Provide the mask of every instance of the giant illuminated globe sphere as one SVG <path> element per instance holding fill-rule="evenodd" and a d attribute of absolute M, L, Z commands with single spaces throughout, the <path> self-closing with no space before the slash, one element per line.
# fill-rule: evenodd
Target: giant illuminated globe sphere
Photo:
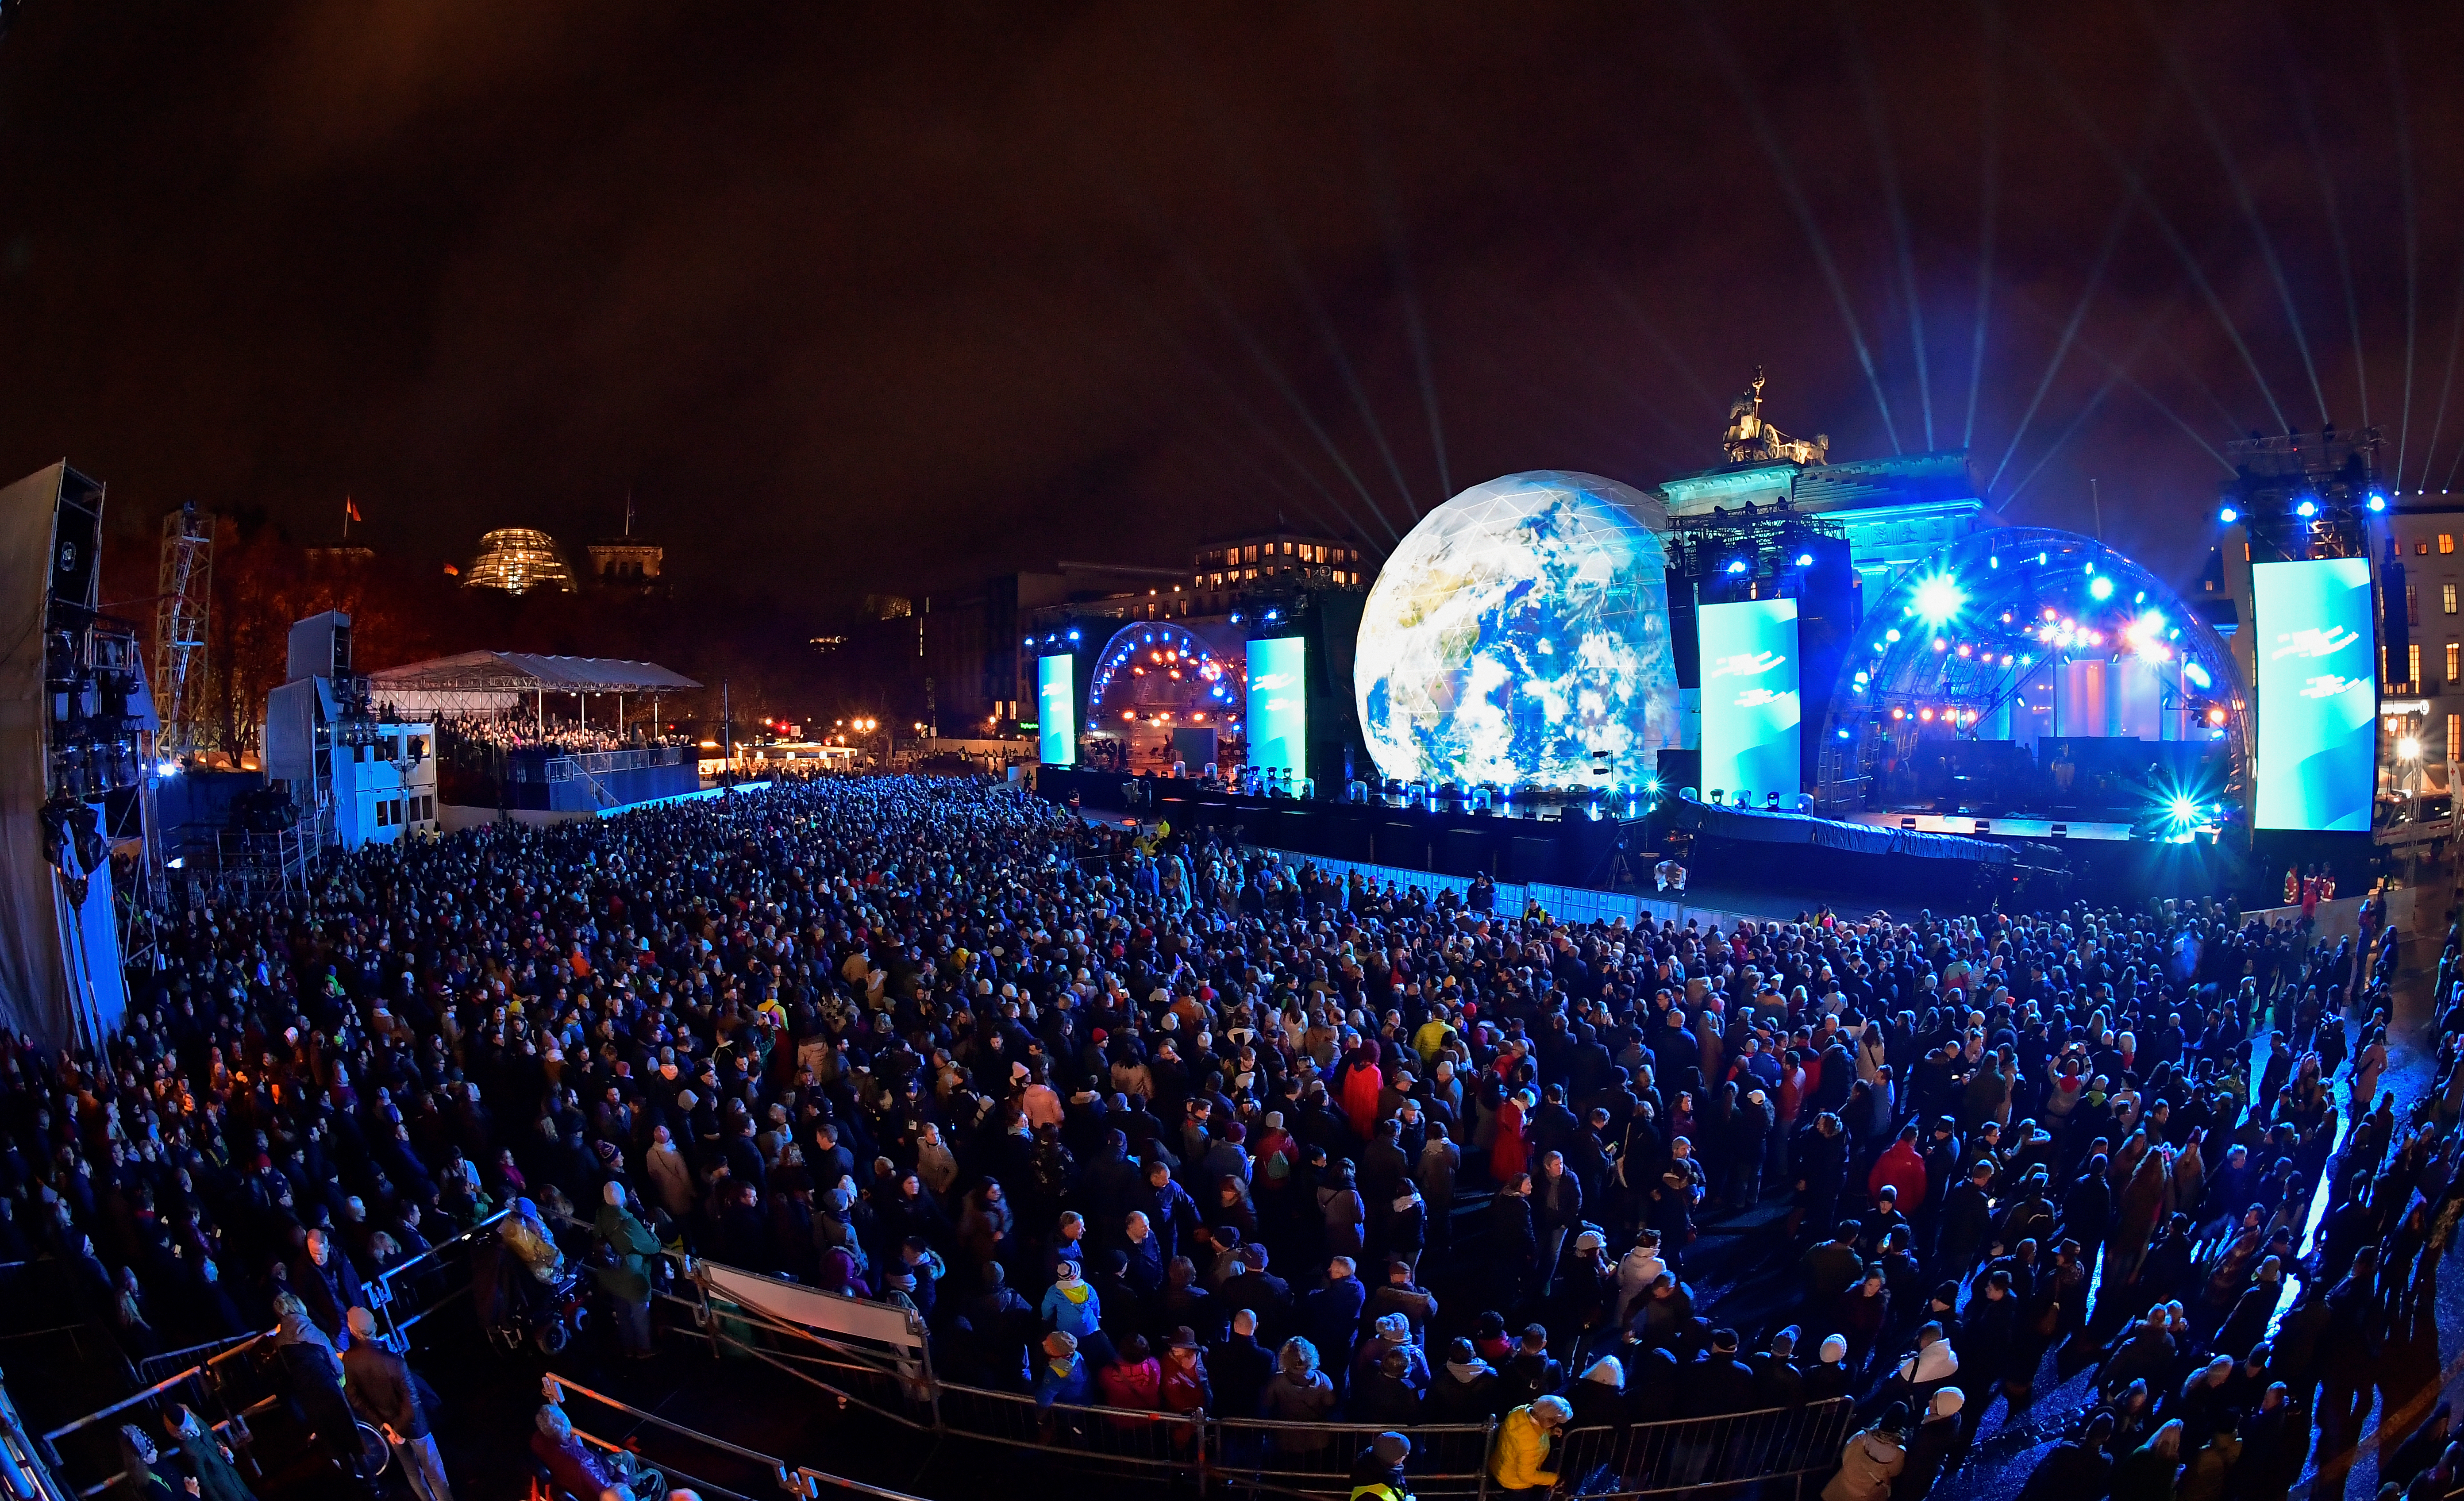
<path fill-rule="evenodd" d="M 1469 488 L 1424 517 L 1387 561 L 1366 603 L 1355 655 L 1354 691 L 1361 727 L 1378 770 L 1392 779 L 1573 788 L 1632 785 L 1654 773 L 1657 749 L 1680 743 L 1681 711 L 1668 618 L 1664 550 L 1654 531 L 1666 522 L 1661 504 L 1624 485 L 1585 474 L 1531 471 Z"/>

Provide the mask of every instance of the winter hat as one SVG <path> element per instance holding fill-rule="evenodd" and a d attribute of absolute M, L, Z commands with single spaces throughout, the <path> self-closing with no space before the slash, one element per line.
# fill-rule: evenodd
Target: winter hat
<path fill-rule="evenodd" d="M 1624 1371 L 1622 1365 L 1613 1358 L 1604 1356 L 1584 1373 L 1583 1380 L 1621 1391 L 1624 1383 Z"/>
<path fill-rule="evenodd" d="M 1372 1442 L 1372 1450 L 1380 1464 L 1390 1467 L 1399 1466 L 1405 1463 L 1411 1451 L 1411 1443 L 1407 1437 L 1398 1432 L 1387 1431 L 1378 1434 Z"/>
<path fill-rule="evenodd" d="M 1824 1363 L 1842 1363 L 1847 1352 L 1847 1343 L 1843 1335 L 1833 1334 L 1825 1337 L 1819 1348 L 1819 1358 Z"/>
<path fill-rule="evenodd" d="M 1379 1337 L 1389 1343 L 1397 1344 L 1407 1342 L 1409 1338 L 1409 1321 L 1401 1313 L 1391 1313 L 1378 1317 L 1375 1327 Z"/>
<path fill-rule="evenodd" d="M 1056 1330 L 1046 1335 L 1043 1341 L 1043 1348 L 1048 1356 L 1060 1359 L 1067 1359 L 1075 1355 L 1078 1342 L 1075 1335 L 1066 1331 Z"/>
<path fill-rule="evenodd" d="M 1582 1252 L 1595 1251 L 1604 1249 L 1606 1243 L 1604 1234 L 1597 1229 L 1585 1229 L 1577 1238 L 1575 1244 L 1576 1250 Z"/>

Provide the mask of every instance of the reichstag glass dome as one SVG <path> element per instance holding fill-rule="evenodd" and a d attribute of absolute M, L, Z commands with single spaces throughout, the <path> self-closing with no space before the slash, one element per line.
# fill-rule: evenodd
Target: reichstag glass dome
<path fill-rule="evenodd" d="M 479 550 L 464 580 L 466 586 L 496 588 L 517 595 L 536 588 L 554 588 L 568 592 L 575 590 L 574 577 L 552 538 L 542 531 L 527 528 L 503 528 L 486 533 L 480 541 Z"/>

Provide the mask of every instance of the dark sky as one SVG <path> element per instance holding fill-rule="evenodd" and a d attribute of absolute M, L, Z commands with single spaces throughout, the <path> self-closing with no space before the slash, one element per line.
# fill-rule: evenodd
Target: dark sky
<path fill-rule="evenodd" d="M 65 455 L 110 483 L 116 511 L 259 507 L 305 541 L 329 536 L 350 493 L 384 555 L 432 569 L 495 524 L 543 524 L 569 541 L 615 528 L 628 486 L 676 570 L 704 581 L 726 571 L 817 607 L 865 589 L 937 590 L 1058 556 L 1177 563 L 1198 539 L 1287 516 L 1345 526 L 1378 543 L 1454 490 L 1519 468 L 1573 467 L 1643 483 L 1710 463 L 1727 399 L 1757 362 L 1771 369 L 1771 418 L 1850 457 L 1969 445 L 2012 520 L 2086 527 L 2093 475 L 2109 540 L 2177 574 L 2203 549 L 2223 441 L 2252 427 L 2381 424 L 2406 487 L 2445 485 L 2464 453 L 2464 418 L 2449 386 L 2458 324 L 2464 6 L 2053 5 L 649 5 L 570 0 L 334 4 L 31 0 L 0 64 L 0 476 Z"/>

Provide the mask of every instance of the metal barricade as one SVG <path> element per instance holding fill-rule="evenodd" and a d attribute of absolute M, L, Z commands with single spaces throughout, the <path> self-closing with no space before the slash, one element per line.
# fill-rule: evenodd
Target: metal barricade
<path fill-rule="evenodd" d="M 1375 1424 L 1298 1424 L 1226 1418 L 1210 1422 L 1209 1468 L 1241 1488 L 1306 1496 L 1345 1492 L 1352 1463 L 1389 1425 Z M 1406 1468 L 1415 1494 L 1485 1496 L 1489 1488 L 1488 1458 L 1496 1427 L 1494 1421 L 1479 1424 L 1430 1424 L 1403 1427 L 1413 1446 Z"/>
<path fill-rule="evenodd" d="M 1559 1463 L 1560 1489 L 1588 1498 L 1642 1497 L 1673 1491 L 1749 1484 L 1829 1469 L 1846 1440 L 1854 1404 L 1844 1397 L 1805 1405 L 1611 1428 L 1587 1428 L 1567 1433 Z"/>
<path fill-rule="evenodd" d="M 574 1432 L 588 1444 L 612 1455 L 629 1455 L 635 1468 L 654 1466 L 666 1483 L 687 1482 L 706 1494 L 746 1497 L 781 1491 L 812 1501 L 825 1494 L 850 1493 L 889 1501 L 920 1501 L 905 1493 L 824 1472 L 722 1440 L 551 1374 L 542 1379 L 543 1396 L 560 1406 L 573 1397 L 595 1402 L 629 1421 L 630 1427 L 620 1440 L 592 1431 L 575 1422 Z"/>
<path fill-rule="evenodd" d="M 366 1285 L 372 1313 L 379 1325 L 381 1341 L 397 1354 L 407 1353 L 409 1330 L 428 1317 L 472 1292 L 471 1253 L 475 1245 L 512 1212 L 502 1209 L 453 1238 L 380 1273 Z"/>

